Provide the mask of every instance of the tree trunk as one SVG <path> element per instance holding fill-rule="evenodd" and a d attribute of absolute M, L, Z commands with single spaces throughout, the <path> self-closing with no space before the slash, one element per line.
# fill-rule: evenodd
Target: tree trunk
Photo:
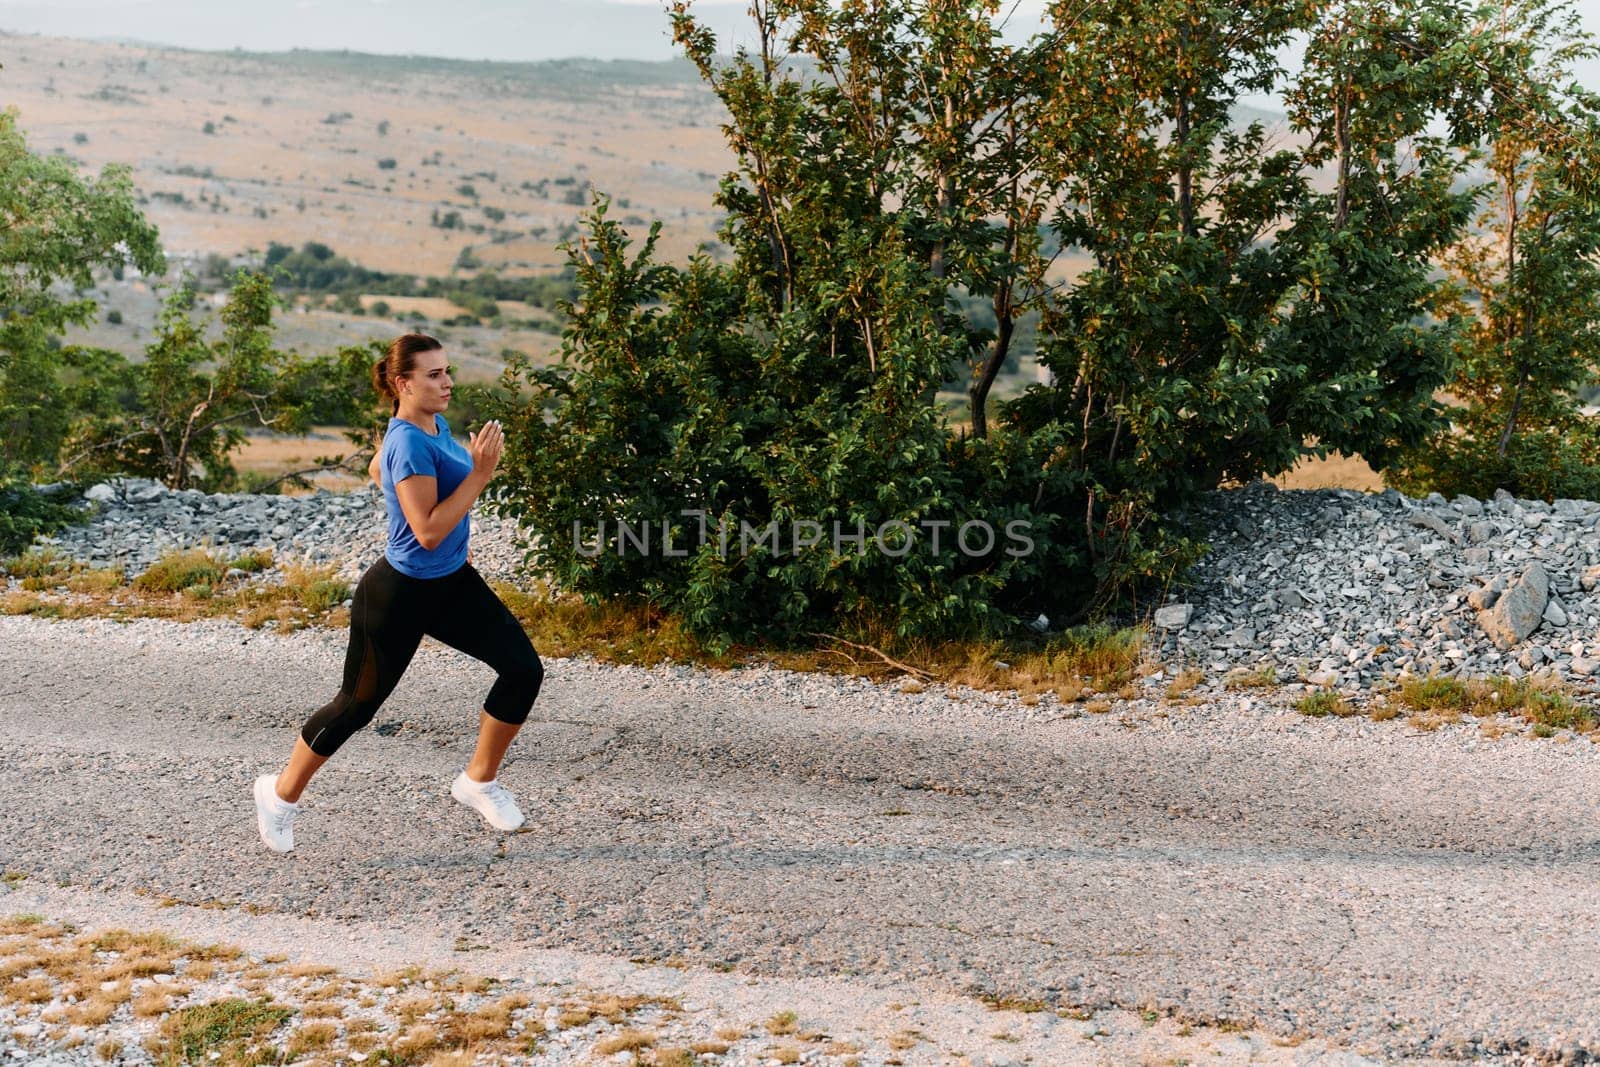
<path fill-rule="evenodd" d="M 979 375 L 969 394 L 973 433 L 974 437 L 982 439 L 987 437 L 986 402 L 994 381 L 1007 356 L 1014 329 L 1014 312 L 1009 304 L 1009 283 L 996 295 L 994 306 L 997 322 L 997 334 Z"/>
<path fill-rule="evenodd" d="M 1349 115 L 1351 100 L 1351 87 L 1346 80 L 1341 86 L 1340 95 L 1335 107 L 1335 138 L 1337 149 L 1337 172 L 1335 229 L 1341 229 L 1346 225 L 1349 203 L 1349 180 L 1351 160 L 1351 144 L 1349 124 Z"/>

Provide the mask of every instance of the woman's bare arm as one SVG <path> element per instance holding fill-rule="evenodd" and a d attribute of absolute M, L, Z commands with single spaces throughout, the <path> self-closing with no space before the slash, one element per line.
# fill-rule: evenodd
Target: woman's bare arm
<path fill-rule="evenodd" d="M 493 476 L 503 449 L 503 432 L 497 421 L 491 421 L 478 433 L 470 436 L 469 450 L 473 459 L 473 469 L 449 497 L 439 501 L 437 478 L 415 474 L 396 484 L 396 492 L 404 516 L 421 546 L 430 551 L 436 548 L 461 521 Z"/>

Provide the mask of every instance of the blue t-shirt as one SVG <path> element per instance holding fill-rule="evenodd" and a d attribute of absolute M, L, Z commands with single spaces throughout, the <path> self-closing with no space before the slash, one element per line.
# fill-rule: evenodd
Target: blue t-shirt
<path fill-rule="evenodd" d="M 471 522 L 466 514 L 434 550 L 425 549 L 418 541 L 401 508 L 394 486 L 413 474 L 436 478 L 438 501 L 448 498 L 472 470 L 472 458 L 465 448 L 454 440 L 442 415 L 435 415 L 437 434 L 432 436 L 412 423 L 397 417 L 390 419 L 380 452 L 380 477 L 388 520 L 386 558 L 400 573 L 417 578 L 437 578 L 454 572 L 466 563 Z"/>

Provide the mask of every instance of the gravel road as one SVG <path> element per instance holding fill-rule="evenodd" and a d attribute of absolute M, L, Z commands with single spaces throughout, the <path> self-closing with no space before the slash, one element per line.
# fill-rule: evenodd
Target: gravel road
<path fill-rule="evenodd" d="M 282 760 L 304 715 L 331 695 L 343 653 L 343 633 L 262 634 L 224 623 L 52 621 L 0 618 L 0 865 L 40 881 L 196 903 L 225 901 L 330 923 L 373 924 L 495 948 L 551 949 L 646 961 L 681 961 L 763 978 L 846 977 L 1106 1008 L 1154 1006 L 1391 1056 L 1600 1055 L 1600 746 L 1580 740 L 1486 739 L 1473 724 L 1422 733 L 1397 722 L 1310 720 L 1269 702 L 1229 693 L 1194 708 L 1148 702 L 1072 719 L 1055 709 L 761 669 L 725 673 L 550 661 L 545 691 L 502 776 L 523 798 L 529 826 L 509 838 L 489 834 L 445 794 L 466 756 L 487 676 L 482 666 L 430 643 L 371 729 L 354 739 L 312 785 L 290 857 L 269 855 L 255 838 L 249 781 Z"/>

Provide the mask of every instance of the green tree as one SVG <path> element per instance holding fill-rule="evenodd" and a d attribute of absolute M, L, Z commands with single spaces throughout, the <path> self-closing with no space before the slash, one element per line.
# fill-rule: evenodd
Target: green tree
<path fill-rule="evenodd" d="M 903 636 L 996 630 L 1040 610 L 1071 621 L 1165 581 L 1196 551 L 1169 517 L 1202 490 L 1287 469 L 1308 449 L 1360 452 L 1379 463 L 1435 433 L 1456 325 L 1439 303 L 1433 259 L 1457 241 L 1471 217 L 1472 191 L 1463 180 L 1461 67 L 1477 40 L 1471 9 L 1455 0 L 1312 0 L 1299 4 L 1125 0 L 1052 4 L 1052 28 L 1019 48 L 999 43 L 991 0 L 860 1 L 774 0 L 752 4 L 756 47 L 724 60 L 686 2 L 672 5 L 677 38 L 725 105 L 737 165 L 719 190 L 732 262 L 669 267 L 628 249 L 602 212 L 576 250 L 579 289 L 563 373 L 533 375 L 540 404 L 522 413 L 525 451 L 512 454 L 503 500 L 539 533 L 538 563 L 568 587 L 596 595 L 643 594 L 710 634 L 886 627 Z M 848 557 L 840 553 L 628 558 L 581 551 L 569 525 L 603 516 L 666 517 L 685 507 L 742 521 L 987 522 L 1030 522 L 1035 552 L 1021 560 L 999 553 Z M 987 392 L 1023 311 L 1038 312 L 1038 353 L 1055 378 L 987 418 Z M 1284 91 L 1297 141 L 1274 149 L 1264 125 L 1234 120 L 1245 94 Z M 971 433 L 949 433 L 932 394 L 952 366 L 971 368 Z M 1305 70 L 1289 80 L 1276 57 L 1299 34 L 1309 40 Z"/>
<path fill-rule="evenodd" d="M 1481 159 L 1488 177 L 1479 187 L 1477 226 L 1442 257 L 1451 279 L 1446 308 L 1468 324 L 1456 342 L 1449 428 L 1401 457 L 1389 479 L 1405 490 L 1488 495 L 1496 489 L 1533 497 L 1600 497 L 1600 431 L 1580 410 L 1580 391 L 1600 377 L 1600 97 L 1572 80 L 1571 64 L 1598 52 L 1571 3 L 1523 0 L 1498 7 L 1460 63 L 1463 92 L 1457 121 L 1482 137 Z"/>
<path fill-rule="evenodd" d="M 33 473 L 52 463 L 73 416 L 65 395 L 68 381 L 80 379 L 91 370 L 76 350 L 59 346 L 59 339 L 67 327 L 92 322 L 97 305 L 82 294 L 93 285 L 95 270 L 118 270 L 130 265 L 150 275 L 166 269 L 155 228 L 139 213 L 126 169 L 107 166 L 96 179 L 84 179 L 66 159 L 41 157 L 30 152 L 14 111 L 0 112 L 0 449 L 0 478 Z"/>
<path fill-rule="evenodd" d="M 287 433 L 304 432 L 314 411 L 355 417 L 360 401 L 370 397 L 370 387 L 354 386 L 357 362 L 369 369 L 372 356 L 342 351 L 338 356 L 308 359 L 284 353 L 273 345 L 272 312 L 275 302 L 270 281 L 264 274 L 239 272 L 220 315 L 222 328 L 220 339 L 208 341 L 204 324 L 194 319 L 194 289 L 186 282 L 168 299 L 144 362 L 129 363 L 112 353 L 96 353 L 102 364 L 97 380 L 114 383 L 121 401 L 111 414 L 104 403 L 87 403 L 63 450 L 60 473 L 103 472 L 131 473 L 157 478 L 174 488 L 228 489 L 237 481 L 230 455 L 243 443 L 245 427 L 259 427 Z"/>
<path fill-rule="evenodd" d="M 33 488 L 32 477 L 53 460 L 84 390 L 96 389 L 97 359 L 59 344 L 66 327 L 92 321 L 96 305 L 84 295 L 99 268 L 119 273 L 130 264 L 149 274 L 165 269 L 155 230 L 138 211 L 126 170 L 107 166 L 96 179 L 84 179 L 67 159 L 39 157 L 30 151 L 13 110 L 0 111 L 0 552 L 19 552 L 39 533 L 59 526 L 76 512 Z"/>

